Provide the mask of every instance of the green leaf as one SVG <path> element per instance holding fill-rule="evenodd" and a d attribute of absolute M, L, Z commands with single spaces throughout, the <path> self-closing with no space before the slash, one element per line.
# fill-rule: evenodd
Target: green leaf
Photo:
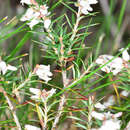
<path fill-rule="evenodd" d="M 82 124 L 76 123 L 75 125 L 78 127 L 82 128 L 86 130 L 87 130 L 87 127 L 86 126 Z"/>
<path fill-rule="evenodd" d="M 125 11 L 127 3 L 127 0 L 123 0 L 122 3 L 123 1 L 122 5 L 122 9 L 121 7 L 120 14 L 118 20 L 118 29 L 120 29 L 123 19 L 123 18 Z"/>
<path fill-rule="evenodd" d="M 9 56 L 8 56 L 6 60 L 9 62 L 10 59 L 11 61 L 11 59 L 23 46 L 26 42 L 31 36 L 31 33 L 29 32 L 27 32 L 22 39 L 18 44 L 14 50 L 13 48 L 13 50 Z"/>

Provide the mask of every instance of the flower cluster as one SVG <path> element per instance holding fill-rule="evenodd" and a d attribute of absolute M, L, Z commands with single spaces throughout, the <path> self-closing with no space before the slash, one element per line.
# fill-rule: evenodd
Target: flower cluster
<path fill-rule="evenodd" d="M 40 89 L 34 88 L 30 88 L 30 92 L 34 94 L 35 95 L 31 96 L 31 99 L 38 101 L 41 100 L 44 102 L 46 102 L 48 99 L 49 98 L 56 92 L 56 91 L 57 90 L 52 88 L 50 91 L 46 91 L 44 88 L 42 91 Z"/>
<path fill-rule="evenodd" d="M 114 114 L 113 114 L 109 112 L 105 113 L 107 112 L 101 113 L 99 113 L 95 111 L 92 112 L 92 117 L 96 119 L 101 120 L 103 121 L 103 125 L 99 128 L 97 129 L 100 130 L 119 130 L 121 125 L 121 121 L 119 119 L 118 121 L 118 116 L 119 118 L 122 114 L 122 112 L 121 112 Z"/>
<path fill-rule="evenodd" d="M 7 62 L 5 62 L 1 60 L 0 61 L 0 75 L 2 71 L 3 76 L 7 71 L 7 70 L 16 71 L 18 69 L 14 66 L 12 66 L 8 64 L 5 63 Z"/>
<path fill-rule="evenodd" d="M 100 112 L 92 111 L 92 115 L 91 116 L 96 119 L 103 121 L 103 125 L 99 128 L 97 129 L 93 128 L 92 130 L 111 130 L 109 129 L 114 130 L 119 130 L 121 125 L 121 121 L 117 119 L 122 116 L 122 112 L 116 113 L 117 114 L 113 114 L 110 112 L 101 112 L 103 113 Z M 98 103 L 95 105 L 95 109 L 96 108 L 100 110 L 103 110 L 107 108 L 106 106 L 100 103 Z"/>
<path fill-rule="evenodd" d="M 25 2 L 25 4 L 30 5 L 30 9 L 29 7 L 26 12 L 22 17 L 20 20 L 23 21 L 29 21 L 27 24 L 31 29 L 36 25 L 39 23 L 44 23 L 44 27 L 45 29 L 49 29 L 50 23 L 51 25 L 51 20 L 49 18 L 50 12 L 48 12 L 48 6 L 44 4 L 45 5 L 40 5 L 39 7 L 38 3 L 34 0 L 21 0 L 22 6 Z"/>
<path fill-rule="evenodd" d="M 89 11 L 93 11 L 92 7 L 89 5 L 93 4 L 97 4 L 99 2 L 96 0 L 78 0 L 78 3 L 75 5 L 77 6 L 81 9 L 81 13 L 86 15 L 87 13 L 88 15 Z"/>
<path fill-rule="evenodd" d="M 120 57 L 118 57 L 114 59 L 113 60 L 114 56 L 108 55 L 103 55 L 99 56 L 99 57 L 96 61 L 97 64 L 102 65 L 107 64 L 105 66 L 101 68 L 101 70 L 107 73 L 111 72 L 115 75 L 119 73 L 124 67 L 128 66 L 127 63 L 128 60 L 129 62 L 130 57 L 127 51 L 128 50 L 124 50 L 122 54 L 122 58 Z M 111 59 L 113 61 L 109 62 L 111 63 L 105 64 L 110 61 Z M 122 50 L 121 48 L 120 50 Z"/>
<path fill-rule="evenodd" d="M 34 72 L 38 77 L 46 82 L 46 83 L 50 80 L 52 79 L 48 76 L 52 76 L 53 75 L 50 71 L 50 65 L 46 66 L 47 65 L 36 65 L 36 67 L 34 71 Z"/>

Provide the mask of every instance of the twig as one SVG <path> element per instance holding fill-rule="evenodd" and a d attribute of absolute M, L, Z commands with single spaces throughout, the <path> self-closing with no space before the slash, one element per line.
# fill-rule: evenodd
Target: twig
<path fill-rule="evenodd" d="M 56 115 L 52 128 L 52 130 L 55 130 L 56 128 L 57 123 L 58 123 L 62 113 L 63 107 L 65 103 L 65 95 L 63 94 L 60 100 L 60 102 L 57 115 Z"/>
<path fill-rule="evenodd" d="M 61 58 L 59 59 L 61 64 L 62 70 L 62 75 L 64 88 L 63 89 L 67 88 L 68 84 L 68 80 L 69 81 L 67 77 L 66 66 L 66 62 L 64 60 L 64 48 L 62 40 L 63 40 L 61 36 L 59 39 L 59 40 L 61 44 Z M 59 105 L 58 112 L 55 118 L 52 128 L 52 130 L 55 130 L 57 123 L 58 123 L 62 113 L 63 107 L 64 106 L 66 97 L 65 94 L 62 94 Z M 72 35 L 70 39 L 70 41 L 73 41 L 75 37 L 78 30 L 78 26 L 81 19 L 81 15 L 80 17 L 81 13 L 81 8 L 79 7 L 78 9 L 77 18 L 73 31 Z M 71 49 L 70 47 L 69 51 Z"/>
<path fill-rule="evenodd" d="M 71 36 L 70 40 L 73 41 L 75 37 L 78 30 L 77 28 L 78 28 L 79 23 L 81 19 L 80 14 L 81 16 L 81 8 L 79 6 L 78 10 L 76 23 L 74 27 L 72 36 Z"/>
<path fill-rule="evenodd" d="M 6 99 L 10 109 L 13 115 L 15 123 L 16 123 L 18 130 L 22 130 L 20 123 L 16 114 L 16 111 L 13 105 L 8 97 L 7 92 L 6 94 L 6 90 L 5 92 L 3 88 L 0 88 L 0 92 L 4 92 L 3 93 Z"/>

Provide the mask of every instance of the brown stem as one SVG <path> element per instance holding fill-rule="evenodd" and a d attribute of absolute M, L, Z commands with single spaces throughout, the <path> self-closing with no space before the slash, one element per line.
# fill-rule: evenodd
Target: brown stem
<path fill-rule="evenodd" d="M 16 123 L 18 130 L 22 130 L 20 123 L 16 114 L 16 111 L 13 105 L 8 97 L 7 92 L 6 94 L 6 90 L 5 92 L 3 88 L 1 88 L 0 91 L 1 93 L 2 91 L 6 99 L 10 109 L 13 115 L 15 123 Z"/>

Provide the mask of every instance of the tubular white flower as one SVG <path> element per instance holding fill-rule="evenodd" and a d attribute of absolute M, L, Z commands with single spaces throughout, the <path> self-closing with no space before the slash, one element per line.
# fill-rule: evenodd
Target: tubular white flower
<path fill-rule="evenodd" d="M 121 125 L 121 121 L 116 118 L 118 118 L 122 116 L 122 112 L 119 112 L 115 114 L 112 114 L 110 111 L 101 113 L 94 111 L 93 110 L 91 116 L 96 119 L 104 121 L 102 122 L 102 126 L 96 130 L 119 130 Z M 104 111 L 105 107 L 105 106 L 100 103 L 98 103 L 94 106 L 97 108 L 102 108 Z"/>
<path fill-rule="evenodd" d="M 12 66 L 8 64 L 7 66 L 6 63 L 4 61 L 0 61 L 0 75 L 2 71 L 3 76 L 7 71 L 7 70 L 16 71 L 18 69 L 14 66 Z"/>
<path fill-rule="evenodd" d="M 31 29 L 36 25 L 42 21 L 38 19 L 33 19 L 28 23 L 26 24 L 29 25 L 29 26 Z"/>
<path fill-rule="evenodd" d="M 127 97 L 129 94 L 129 92 L 125 90 L 121 92 L 120 95 Z"/>
<path fill-rule="evenodd" d="M 47 16 L 51 13 L 49 12 L 48 11 L 48 7 L 45 3 L 45 5 L 41 5 L 40 8 L 40 12 L 43 16 Z"/>
<path fill-rule="evenodd" d="M 82 14 L 86 14 L 85 15 L 89 13 L 89 11 L 93 11 L 92 7 L 89 5 L 93 4 L 97 4 L 99 2 L 96 0 L 78 0 L 78 5 L 80 9 L 81 7 L 81 10 Z"/>
<path fill-rule="evenodd" d="M 97 111 L 92 111 L 91 116 L 99 120 L 104 120 L 105 117 L 104 114 L 96 112 Z"/>
<path fill-rule="evenodd" d="M 111 120 L 106 120 L 102 123 L 104 124 L 97 130 L 120 130 L 121 122 L 120 120 L 115 120 L 109 119 Z"/>
<path fill-rule="evenodd" d="M 44 28 L 47 29 L 48 29 L 51 23 L 51 20 L 49 19 L 45 19 L 44 22 Z"/>
<path fill-rule="evenodd" d="M 100 103 L 96 103 L 95 106 L 95 108 L 97 108 L 101 110 L 103 110 L 107 108 L 107 107 Z"/>
<path fill-rule="evenodd" d="M 23 6 L 24 4 L 31 5 L 32 4 L 31 0 L 21 0 L 20 2 Z"/>
<path fill-rule="evenodd" d="M 32 97 L 30 98 L 37 101 L 42 100 L 44 102 L 48 100 L 48 98 L 52 97 L 52 96 L 56 91 L 57 90 L 52 88 L 50 91 L 46 91 L 44 88 L 42 91 L 40 89 L 34 88 L 33 88 L 28 89 L 31 90 L 29 91 L 35 95 L 30 96 Z"/>
<path fill-rule="evenodd" d="M 122 112 L 118 112 L 118 113 L 112 115 L 113 118 L 117 118 L 122 116 Z"/>
<path fill-rule="evenodd" d="M 0 74 L 2 71 L 3 75 L 7 72 L 7 67 L 5 62 L 4 61 L 0 61 Z"/>
<path fill-rule="evenodd" d="M 53 93 L 54 95 L 56 91 L 57 90 L 52 88 L 50 91 L 46 91 L 45 89 L 42 91 L 41 98 L 43 102 L 45 102 L 49 99 L 48 98 L 52 97 Z"/>
<path fill-rule="evenodd" d="M 50 72 L 50 65 L 46 66 L 47 65 L 37 65 L 36 68 L 35 74 L 41 79 L 45 81 L 46 83 L 50 80 L 51 80 L 50 76 L 54 75 Z"/>
<path fill-rule="evenodd" d="M 25 130 L 41 130 L 41 129 L 35 126 L 30 125 L 26 124 L 25 126 Z"/>
<path fill-rule="evenodd" d="M 28 8 L 25 14 L 24 14 L 20 20 L 23 21 L 29 21 L 35 19 L 40 16 L 40 12 L 35 11 L 33 8 L 29 8 L 29 10 Z"/>
<path fill-rule="evenodd" d="M 52 88 L 48 93 L 48 97 L 49 99 L 52 95 L 53 97 L 53 93 L 54 95 L 56 91 L 57 90 Z"/>
<path fill-rule="evenodd" d="M 32 88 L 28 89 L 31 90 L 29 91 L 35 95 L 31 96 L 31 98 L 35 100 L 39 100 L 41 95 L 41 90 L 36 88 Z"/>
<path fill-rule="evenodd" d="M 130 56 L 127 51 L 129 49 L 125 49 L 122 53 L 122 56 L 123 60 L 128 61 L 130 60 Z M 121 48 L 120 51 L 121 51 L 125 48 Z"/>
<path fill-rule="evenodd" d="M 107 107 L 111 106 L 115 104 L 115 99 L 113 95 L 111 96 L 107 99 L 108 100 L 104 102 L 103 104 L 106 108 Z"/>

